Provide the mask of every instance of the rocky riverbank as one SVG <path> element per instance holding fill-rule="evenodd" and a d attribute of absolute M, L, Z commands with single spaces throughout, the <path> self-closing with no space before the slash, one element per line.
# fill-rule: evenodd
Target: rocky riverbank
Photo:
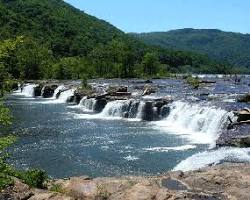
<path fill-rule="evenodd" d="M 88 177 L 73 177 L 68 179 L 52 180 L 48 182 L 48 187 L 45 189 L 35 189 L 31 188 L 17 180 L 16 180 L 14 185 L 1 192 L 0 199 L 23 200 L 82 200 L 92 200 L 96 199 L 105 200 L 109 199 L 116 200 L 172 200 L 246 200 L 250 199 L 249 189 L 250 187 L 250 164 L 224 164 L 219 166 L 205 168 L 198 171 L 188 172 L 169 172 L 160 176 L 150 177 L 130 177 L 108 178 L 98 178 L 92 179 Z"/>

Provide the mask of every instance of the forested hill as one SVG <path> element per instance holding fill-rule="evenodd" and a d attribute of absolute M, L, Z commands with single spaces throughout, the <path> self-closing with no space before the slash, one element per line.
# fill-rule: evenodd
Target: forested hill
<path fill-rule="evenodd" d="M 30 36 L 35 38 L 40 41 L 44 42 L 51 46 L 54 54 L 59 55 L 73 56 L 78 55 L 86 55 L 88 50 L 99 43 L 106 43 L 110 41 L 114 38 L 124 38 L 124 33 L 105 21 L 100 20 L 81 11 L 60 0 L 1 0 L 0 7 L 0 11 L 1 15 L 0 20 L 0 38 L 3 39 L 21 35 Z"/>
<path fill-rule="evenodd" d="M 192 72 L 215 73 L 231 73 L 233 68 L 229 65 L 221 64 L 213 61 L 206 56 L 195 53 L 183 51 L 175 51 L 145 44 L 139 40 L 126 34 L 110 24 L 87 14 L 75 8 L 61 0 L 0 0 L 0 76 L 27 79 L 46 79 L 50 78 L 61 79 L 81 79 L 101 77 L 111 78 L 116 77 L 126 78 L 131 77 L 159 77 L 164 76 L 170 72 Z"/>
<path fill-rule="evenodd" d="M 178 50 L 185 50 L 192 51 L 205 54 L 209 56 L 213 59 L 216 59 L 221 61 L 225 61 L 233 65 L 240 66 L 250 67 L 250 34 L 244 34 L 229 32 L 224 32 L 219 30 L 213 29 L 190 29 L 186 28 L 188 29 L 183 29 L 166 32 L 157 32 L 137 34 L 131 34 L 140 39 L 144 42 L 150 45 L 158 45 L 165 48 L 172 48 Z"/>

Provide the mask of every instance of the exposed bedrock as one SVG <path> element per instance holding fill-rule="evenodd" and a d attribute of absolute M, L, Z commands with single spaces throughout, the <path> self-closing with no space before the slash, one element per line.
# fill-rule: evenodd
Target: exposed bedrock
<path fill-rule="evenodd" d="M 238 147 L 243 148 L 250 147 L 250 135 L 247 135 L 243 136 L 234 136 L 230 138 L 224 140 L 223 143 L 218 143 L 217 146 L 227 146 Z"/>
<path fill-rule="evenodd" d="M 47 189 L 40 190 L 31 188 L 17 180 L 16 180 L 14 185 L 4 190 L 0 194 L 0 199 L 6 199 L 11 199 L 15 200 L 19 199 L 40 200 L 86 200 L 143 200 L 192 200 L 246 200 L 250 199 L 249 189 L 250 187 L 250 181 L 249 177 L 250 171 L 250 164 L 225 164 L 214 167 L 210 167 L 191 172 L 169 172 L 162 175 L 150 177 L 138 177 L 132 176 L 128 177 L 104 178 L 98 178 L 92 179 L 86 176 L 78 177 L 74 177 L 67 179 L 53 180 L 49 181 Z M 49 190 L 53 188 L 58 188 L 56 193 Z"/>
<path fill-rule="evenodd" d="M 250 147 L 250 109 L 246 108 L 241 110 L 233 112 L 236 118 L 235 120 L 234 120 L 229 117 L 228 120 L 231 122 L 228 126 L 228 128 L 223 130 L 222 133 L 217 141 L 217 146 L 225 146 L 244 147 Z"/>

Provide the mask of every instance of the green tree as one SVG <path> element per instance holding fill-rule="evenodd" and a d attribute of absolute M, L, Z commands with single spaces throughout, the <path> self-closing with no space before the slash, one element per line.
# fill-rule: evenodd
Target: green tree
<path fill-rule="evenodd" d="M 156 53 L 152 52 L 149 52 L 145 54 L 143 58 L 142 63 L 144 75 L 148 76 L 152 76 L 156 74 L 158 70 L 159 64 L 159 59 Z"/>

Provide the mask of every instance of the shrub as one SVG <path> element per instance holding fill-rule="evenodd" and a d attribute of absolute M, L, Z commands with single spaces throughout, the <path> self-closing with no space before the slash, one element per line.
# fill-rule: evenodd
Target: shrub
<path fill-rule="evenodd" d="M 43 189 L 45 186 L 45 184 L 48 179 L 47 173 L 45 171 L 36 169 L 31 169 L 27 171 L 20 171 L 16 173 L 16 177 L 21 179 L 26 184 L 30 186 L 30 187 L 39 188 Z"/>
<path fill-rule="evenodd" d="M 14 183 L 12 177 L 14 177 L 18 178 L 28 185 L 32 187 L 39 188 L 44 188 L 46 182 L 48 178 L 48 177 L 45 171 L 40 170 L 36 169 L 32 169 L 27 171 L 20 171 L 16 170 L 8 164 L 5 162 L 7 157 L 7 154 L 3 152 L 5 148 L 6 148 L 15 142 L 16 138 L 13 136 L 9 136 L 5 137 L 0 137 L 0 190 L 1 190 L 10 185 Z"/>
<path fill-rule="evenodd" d="M 198 89 L 200 86 L 200 79 L 197 77 L 188 76 L 186 79 L 187 83 L 191 85 L 193 88 Z"/>

